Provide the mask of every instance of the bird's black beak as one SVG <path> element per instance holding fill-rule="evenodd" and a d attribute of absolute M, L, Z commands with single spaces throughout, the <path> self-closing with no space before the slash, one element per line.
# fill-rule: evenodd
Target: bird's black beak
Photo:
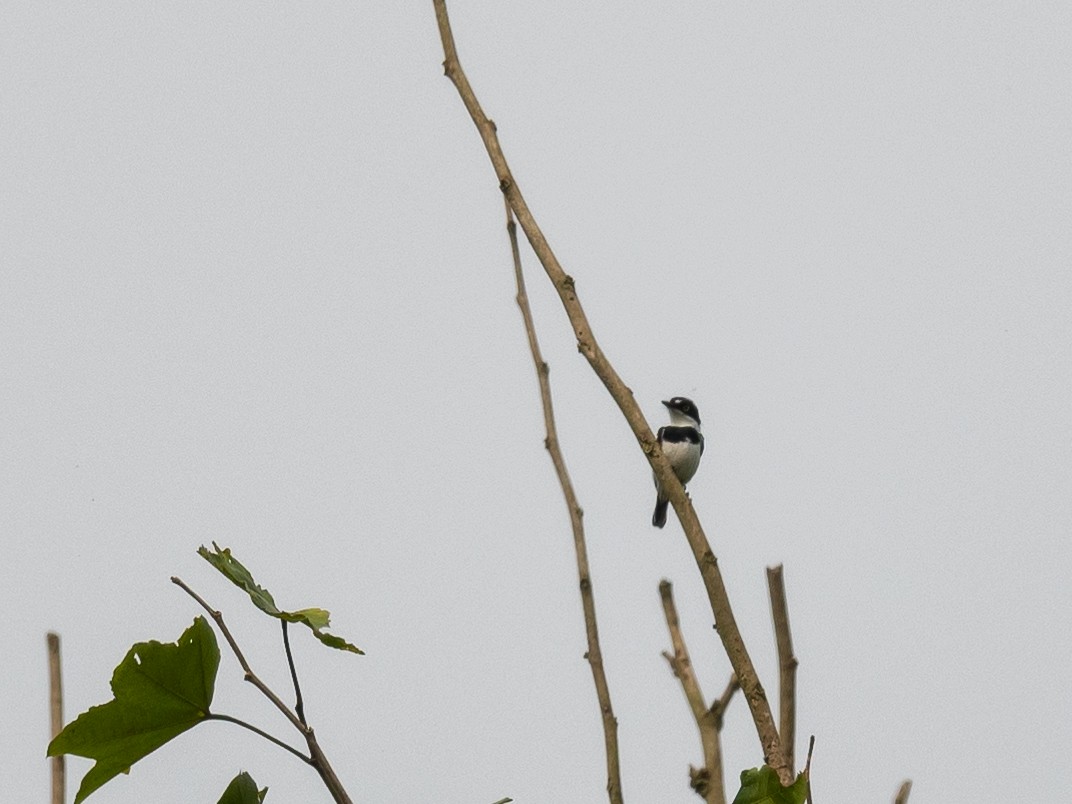
<path fill-rule="evenodd" d="M 668 408 L 672 407 L 671 402 L 665 400 L 660 403 L 662 404 Z"/>

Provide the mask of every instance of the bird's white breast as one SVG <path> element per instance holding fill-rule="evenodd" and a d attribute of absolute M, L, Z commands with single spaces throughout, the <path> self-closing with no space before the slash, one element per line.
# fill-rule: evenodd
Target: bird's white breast
<path fill-rule="evenodd" d="M 662 446 L 662 450 L 673 467 L 678 479 L 685 485 L 694 475 L 698 468 L 701 456 L 701 450 L 700 445 L 685 441 L 676 443 L 664 442 Z"/>

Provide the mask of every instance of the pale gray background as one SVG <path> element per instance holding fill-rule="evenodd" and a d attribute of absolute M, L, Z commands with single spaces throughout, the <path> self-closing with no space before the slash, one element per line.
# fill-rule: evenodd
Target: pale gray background
<path fill-rule="evenodd" d="M 605 800 L 601 729 L 588 669 L 567 517 L 545 453 L 535 382 L 513 296 L 500 195 L 476 134 L 447 79 L 430 3 L 11 3 L 0 9 L 0 597 L 7 620 L 0 671 L 2 801 L 46 800 L 46 629 L 63 634 L 68 717 L 109 698 L 109 673 L 136 640 L 174 640 L 199 611 L 167 578 L 179 573 L 224 610 L 258 670 L 285 691 L 276 629 L 194 554 L 200 543 L 229 544 L 285 607 L 323 605 L 368 657 L 330 652 L 297 634 L 309 716 L 357 802 L 596 802 Z M 800 674 L 799 753 L 814 732 L 816 802 L 888 802 L 903 777 L 915 779 L 912 802 L 1063 800 L 1072 782 L 1072 590 L 1072 323 L 1072 35 L 1068 3 L 532 3 L 483 0 L 451 6 L 461 56 L 531 205 L 577 284 L 601 343 L 656 424 L 666 395 L 690 394 L 703 411 L 709 451 L 690 492 L 714 542 L 743 631 L 769 689 L 777 688 L 763 567 L 785 561 Z M 701 755 L 682 693 L 659 654 L 668 644 L 656 584 L 672 578 L 705 692 L 715 696 L 729 675 L 679 525 L 651 530 L 651 474 L 616 410 L 575 349 L 557 300 L 530 257 L 530 289 L 553 379 L 563 442 L 585 510 L 604 650 L 621 736 L 627 802 L 693 802 L 685 767 Z M 182 737 L 94 795 L 92 802 L 213 802 L 240 768 L 271 787 L 269 802 L 328 802 L 312 771 L 236 727 L 212 723 Z M 216 708 L 250 718 L 293 740 L 224 654 Z M 753 729 L 739 698 L 726 721 L 727 776 L 762 762 Z M 71 761 L 71 794 L 88 763 Z"/>

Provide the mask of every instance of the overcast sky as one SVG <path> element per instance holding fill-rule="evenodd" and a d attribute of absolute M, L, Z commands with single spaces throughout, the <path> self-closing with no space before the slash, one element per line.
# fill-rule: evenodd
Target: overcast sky
<path fill-rule="evenodd" d="M 2 799 L 43 802 L 48 794 L 46 630 L 63 635 L 67 719 L 110 698 L 109 675 L 135 641 L 176 639 L 200 610 L 167 579 L 176 573 L 223 610 L 258 672 L 285 694 L 287 679 L 276 628 L 194 553 L 200 544 L 229 545 L 285 608 L 328 607 L 337 632 L 368 651 L 364 658 L 330 651 L 298 632 L 295 644 L 309 718 L 355 801 L 584 803 L 606 800 L 600 720 L 588 667 L 569 522 L 546 452 L 537 388 L 516 306 L 500 194 L 475 130 L 446 78 L 431 3 L 8 3 L 0 8 L 0 592 L 8 622 L 0 666 Z M 815 734 L 814 791 L 821 804 L 890 801 L 903 778 L 914 779 L 912 802 L 1061 800 L 1072 785 L 1072 541 L 1072 10 L 1067 3 L 592 3 L 471 0 L 450 5 L 460 56 L 532 208 L 578 289 L 600 343 L 657 427 L 669 395 L 692 396 L 702 413 L 708 449 L 690 491 L 718 556 L 742 630 L 773 700 L 778 681 L 763 568 L 784 561 L 799 671 L 798 757 Z M 660 652 L 669 646 L 656 585 L 670 578 L 705 695 L 717 696 L 729 675 L 697 572 L 676 520 L 653 530 L 651 472 L 616 409 L 575 348 L 565 315 L 534 259 L 526 253 L 530 291 L 558 407 L 562 442 L 584 510 L 606 668 L 620 730 L 626 802 L 695 802 L 686 771 L 702 757 L 689 709 Z M 184 735 L 93 795 L 92 802 L 214 802 L 239 769 L 271 788 L 267 802 L 330 802 L 312 770 L 231 724 L 209 723 Z M 224 653 L 214 707 L 299 742 Z M 724 729 L 727 779 L 763 761 L 746 705 L 734 699 Z M 70 760 L 70 795 L 91 763 Z"/>

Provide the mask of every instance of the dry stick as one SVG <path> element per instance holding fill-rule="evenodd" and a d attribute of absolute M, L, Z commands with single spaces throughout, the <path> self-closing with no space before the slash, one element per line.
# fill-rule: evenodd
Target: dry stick
<path fill-rule="evenodd" d="M 710 804 L 726 804 L 721 751 L 720 734 L 725 709 L 734 691 L 738 688 L 736 678 L 732 677 L 722 697 L 708 707 L 699 685 L 680 627 L 680 623 L 673 597 L 672 584 L 664 579 L 658 587 L 674 651 L 673 655 L 663 652 L 675 676 L 679 679 L 699 730 L 704 758 L 704 767 L 697 769 L 690 766 L 690 783 L 694 790 Z"/>
<path fill-rule="evenodd" d="M 905 780 L 900 787 L 893 804 L 907 804 L 908 799 L 912 784 L 911 780 Z"/>
<path fill-rule="evenodd" d="M 255 686 L 291 723 L 305 738 L 310 754 L 307 760 L 316 770 L 337 804 L 353 804 L 318 743 L 313 728 L 302 723 L 298 717 L 252 670 L 226 625 L 221 612 L 213 608 L 200 596 L 178 577 L 173 576 L 171 580 L 195 600 L 209 613 L 227 642 L 244 672 L 244 678 Z"/>
<path fill-rule="evenodd" d="M 767 578 L 779 663 L 779 732 L 785 757 L 786 764 L 791 768 L 795 767 L 794 758 L 795 734 L 795 686 L 798 661 L 794 654 L 790 628 L 784 582 L 783 565 L 767 568 Z"/>
<path fill-rule="evenodd" d="M 542 359 L 523 275 L 515 222 L 508 204 L 506 214 L 517 289 L 516 301 L 521 311 L 531 353 L 537 373 L 546 431 L 545 446 L 549 453 L 566 501 L 573 535 L 588 648 L 585 657 L 590 665 L 602 717 L 608 778 L 607 790 L 611 804 L 623 804 L 617 729 L 617 721 L 614 715 L 600 647 L 593 591 L 588 562 L 582 511 L 576 496 L 559 444 L 549 381 L 549 365 Z"/>
<path fill-rule="evenodd" d="M 53 740 L 63 728 L 63 702 L 60 645 L 59 635 L 49 631 L 46 638 L 49 670 L 50 704 L 50 735 Z M 51 759 L 51 804 L 65 804 L 65 759 L 62 753 Z"/>
<path fill-rule="evenodd" d="M 583 354 L 618 406 L 648 459 L 681 522 L 706 588 L 718 632 L 749 706 L 767 764 L 775 770 L 784 786 L 792 783 L 794 773 L 785 762 L 775 722 L 769 704 L 734 617 L 717 561 L 687 495 L 671 469 L 631 392 L 613 368 L 596 342 L 574 287 L 574 280 L 564 272 L 535 221 L 510 171 L 499 144 L 494 123 L 485 116 L 459 63 L 444 0 L 433 1 L 445 56 L 444 71 L 454 84 L 482 139 L 496 173 L 500 187 L 534 251 L 557 292 L 573 328 L 579 351 Z"/>

